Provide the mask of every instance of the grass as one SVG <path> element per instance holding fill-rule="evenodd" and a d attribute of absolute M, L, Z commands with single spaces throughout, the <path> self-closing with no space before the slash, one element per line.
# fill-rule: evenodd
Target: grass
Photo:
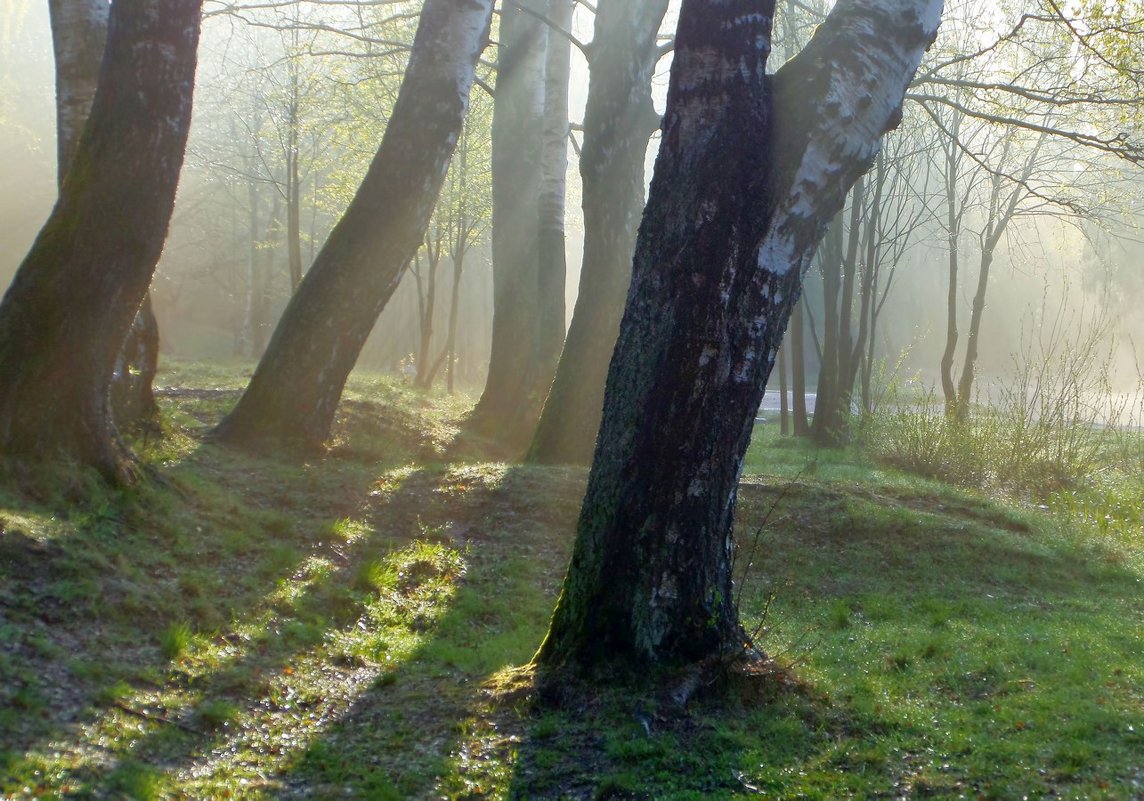
<path fill-rule="evenodd" d="M 699 700 L 683 713 L 648 691 L 596 686 L 557 706 L 540 703 L 528 662 L 544 633 L 570 549 L 584 471 L 498 464 L 457 434 L 465 402 L 421 394 L 377 376 L 354 377 L 329 456 L 299 465 L 202 446 L 196 436 L 232 403 L 243 371 L 182 365 L 160 378 L 168 435 L 147 445 L 146 457 L 167 479 L 121 493 L 85 489 L 86 501 L 0 493 L 0 796 L 16 797 L 237 798 L 690 798 L 989 797 L 1136 798 L 1144 794 L 1144 624 L 1141 484 L 1107 471 L 1091 484 L 1036 499 L 950 485 L 888 469 L 863 451 L 816 452 L 761 429 L 748 456 L 737 527 L 744 620 L 782 669 L 740 693 Z"/>

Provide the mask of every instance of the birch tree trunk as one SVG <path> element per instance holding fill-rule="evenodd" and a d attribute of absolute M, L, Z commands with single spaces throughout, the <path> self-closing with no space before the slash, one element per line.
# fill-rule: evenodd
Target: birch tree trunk
<path fill-rule="evenodd" d="M 775 0 L 683 0 L 662 145 L 638 241 L 629 296 L 609 374 L 602 422 L 570 567 L 548 636 L 535 659 L 547 671 L 582 673 L 603 662 L 666 666 L 741 655 L 750 644 L 738 618 L 732 582 L 732 519 L 739 475 L 759 403 L 806 267 L 827 224 L 842 207 L 847 190 L 872 164 L 884 132 L 898 124 L 904 91 L 937 30 L 942 0 L 840 0 L 806 48 L 771 79 L 765 77 Z"/>
<path fill-rule="evenodd" d="M 423 9 L 408 68 L 383 141 L 358 192 L 319 253 L 287 307 L 239 405 L 216 428 L 216 438 L 229 443 L 253 445 L 263 444 L 308 449 L 321 447 L 328 435 L 344 385 L 372 328 L 424 237 L 465 117 L 478 58 L 487 44 L 493 0 L 427 0 Z"/>
<path fill-rule="evenodd" d="M 62 185 L 95 97 L 106 40 L 110 5 L 107 0 L 50 0 L 49 5 L 55 62 L 56 88 L 58 184 Z"/>
<path fill-rule="evenodd" d="M 575 0 L 549 0 L 548 17 L 555 27 L 549 30 L 545 74 L 544 127 L 539 199 L 538 250 L 538 325 L 534 374 L 522 412 L 521 429 L 532 434 L 555 373 L 565 339 L 566 323 L 565 285 L 567 277 L 565 227 L 569 134 L 569 96 L 571 43 L 565 34 L 571 32 Z"/>
<path fill-rule="evenodd" d="M 529 460 L 542 463 L 589 463 L 599 427 L 608 363 L 614 348 L 629 282 L 637 229 L 644 202 L 644 164 L 648 139 L 659 123 L 651 98 L 651 78 L 659 56 L 656 37 L 668 5 L 667 0 L 602 0 L 597 7 L 595 38 L 590 48 L 590 84 L 584 123 L 584 146 L 579 160 L 583 186 L 584 252 L 578 297 L 562 355 L 531 446 Z"/>
<path fill-rule="evenodd" d="M 111 11 L 107 45 L 91 115 L 79 141 L 57 203 L 0 304 L 0 393 L 0 455 L 22 462 L 62 456 L 97 469 L 110 480 L 124 483 L 135 475 L 131 457 L 119 439 L 109 411 L 109 385 L 119 352 L 148 288 L 166 236 L 189 128 L 202 0 L 117 0 Z"/>

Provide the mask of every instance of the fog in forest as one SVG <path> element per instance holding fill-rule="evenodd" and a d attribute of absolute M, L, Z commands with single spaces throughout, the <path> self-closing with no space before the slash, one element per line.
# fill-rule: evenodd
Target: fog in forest
<path fill-rule="evenodd" d="M 293 192 L 299 209 L 297 237 L 301 269 L 305 271 L 351 196 L 382 133 L 403 66 L 404 53 L 366 45 L 349 46 L 345 37 L 304 29 L 290 33 L 288 13 L 211 16 L 204 25 L 194 124 L 170 237 L 152 287 L 164 354 L 184 359 L 251 360 L 257 356 L 292 290 L 286 207 Z M 1144 311 L 1136 300 L 1144 288 L 1144 246 L 1139 229 L 1143 183 L 1136 167 L 1104 157 L 1099 164 L 1076 149 L 1050 143 L 1041 152 L 1029 190 L 996 246 L 980 333 L 979 387 L 1008 374 L 1034 351 L 1098 337 L 1116 391 L 1133 392 L 1138 381 L 1137 346 L 1144 346 Z M 912 152 L 894 165 L 902 217 L 911 229 L 886 234 L 909 239 L 881 274 L 884 309 L 877 322 L 873 353 L 883 380 L 936 388 L 947 334 L 948 252 L 937 141 L 925 114 L 907 100 L 906 123 L 887 139 L 887 154 Z M 32 0 L 9 0 L 0 14 L 0 279 L 7 284 L 52 205 L 55 192 L 53 68 L 46 4 Z M 470 130 L 467 189 L 478 220 L 462 280 L 458 375 L 471 391 L 480 389 L 487 369 L 493 305 L 488 230 L 488 133 L 492 100 L 477 87 Z M 982 193 L 990 168 L 1013 174 L 1020 159 L 994 164 L 1000 128 L 976 123 L 965 151 L 962 180 L 966 203 L 957 294 L 962 347 L 976 284 L 988 202 Z M 430 265 L 420 257 L 383 313 L 360 364 L 371 369 L 406 370 L 419 350 L 419 272 L 424 303 Z M 583 229 L 576 153 L 569 148 L 567 317 L 572 315 L 579 278 Z M 816 262 L 805 281 L 806 308 L 818 327 L 806 335 L 806 367 L 813 378 L 821 355 L 823 282 Z M 438 267 L 432 354 L 447 323 L 450 274 L 447 255 Z M 573 47 L 572 121 L 583 119 L 588 65 Z M 412 35 L 409 19 L 387 22 L 377 11 L 375 22 L 340 18 L 348 28 L 372 24 L 397 37 Z M 300 21 L 340 23 L 334 12 L 306 8 Z M 661 109 L 670 55 L 658 66 L 654 92 Z M 574 32 L 590 40 L 591 17 L 581 8 Z M 653 136 L 647 162 L 649 177 L 657 142 Z M 849 230 L 845 213 L 834 225 Z"/>
<path fill-rule="evenodd" d="M 0 392 L 0 798 L 540 798 L 1144 798 L 1144 302 L 1144 0 L 52 0 L 0 0 Z"/>

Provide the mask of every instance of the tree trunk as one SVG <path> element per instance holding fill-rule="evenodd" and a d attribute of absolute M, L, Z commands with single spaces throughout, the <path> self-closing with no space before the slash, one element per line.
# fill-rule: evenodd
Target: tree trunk
<path fill-rule="evenodd" d="M 427 242 L 426 263 L 428 270 L 425 280 L 425 291 L 422 297 L 421 277 L 418 273 L 418 286 L 420 317 L 420 333 L 414 386 L 425 391 L 430 389 L 437 369 L 431 361 L 431 350 L 437 301 L 437 277 L 443 254 L 440 230 L 435 242 Z"/>
<path fill-rule="evenodd" d="M 157 423 L 158 409 L 153 390 L 153 382 L 158 369 L 159 337 L 158 324 L 153 311 L 150 292 L 147 292 L 118 355 L 110 386 L 111 404 L 116 426 L 121 430 L 150 431 L 153 427 L 158 432 Z"/>
<path fill-rule="evenodd" d="M 538 205 L 542 158 L 546 27 L 540 18 L 548 11 L 546 0 L 522 0 L 522 4 L 505 4 L 500 17 L 497 82 L 492 131 L 492 239 L 494 302 L 492 345 L 488 375 L 484 391 L 470 422 L 478 432 L 513 443 L 522 434 L 516 428 L 530 388 L 537 348 L 539 266 Z"/>
<path fill-rule="evenodd" d="M 804 318 L 803 309 L 805 299 L 797 304 L 792 316 L 789 328 L 790 334 L 792 370 L 792 429 L 795 437 L 809 437 L 810 427 L 806 403 L 806 376 L 805 367 L 806 361 L 804 335 Z"/>
<path fill-rule="evenodd" d="M 342 219 L 335 227 L 290 302 L 244 396 L 216 430 L 217 438 L 232 443 L 280 445 L 306 449 L 319 448 L 328 436 L 344 384 L 378 316 L 392 294 L 424 236 L 463 123 L 477 61 L 487 42 L 493 0 L 471 0 L 461 5 L 448 0 L 426 0 L 407 71 L 381 145 L 362 184 Z"/>
<path fill-rule="evenodd" d="M 49 0 L 56 74 L 57 148 L 58 183 L 62 186 L 95 97 L 106 40 L 109 9 L 108 0 Z"/>
<path fill-rule="evenodd" d="M 948 280 L 946 304 L 947 325 L 945 346 L 940 364 L 940 372 L 946 417 L 956 417 L 957 393 L 953 375 L 953 366 L 959 334 L 957 320 L 957 296 L 959 269 L 959 245 L 962 210 L 957 204 L 957 184 L 959 176 L 960 151 L 956 139 L 960 128 L 961 114 L 954 116 L 950 138 L 946 143 L 945 160 L 945 187 L 947 218 L 946 222 L 948 261 Z"/>
<path fill-rule="evenodd" d="M 288 264 L 291 292 L 296 292 L 301 283 L 303 274 L 301 239 L 301 184 L 299 160 L 300 156 L 300 89 L 297 59 L 299 55 L 299 32 L 297 10 L 295 6 L 295 25 L 292 30 L 292 49 L 287 59 L 289 94 L 287 109 L 286 175 L 287 239 Z"/>
<path fill-rule="evenodd" d="M 602 0 L 597 7 L 596 35 L 590 50 L 590 84 L 584 123 L 584 144 L 579 161 L 583 187 L 584 251 L 578 297 L 565 345 L 529 454 L 530 462 L 586 464 L 591 458 L 600 421 L 608 365 L 615 343 L 629 282 L 637 229 L 644 202 L 644 167 L 648 138 L 660 123 L 651 99 L 651 78 L 659 57 L 656 36 L 667 8 L 667 0 Z"/>
<path fill-rule="evenodd" d="M 189 128 L 202 0 L 123 0 L 112 6 L 105 57 L 91 114 L 55 206 L 0 305 L 0 373 L 7 378 L 0 386 L 0 452 L 11 459 L 36 460 L 61 455 L 97 469 L 109 480 L 123 483 L 135 475 L 130 456 L 119 440 L 109 409 L 109 386 L 117 358 L 148 287 L 165 239 Z"/>
<path fill-rule="evenodd" d="M 788 436 L 790 432 L 789 418 L 787 353 L 790 347 L 785 345 L 779 348 L 777 366 L 779 371 L 780 385 L 780 434 L 784 437 Z"/>
<path fill-rule="evenodd" d="M 840 347 L 839 299 L 842 291 L 843 248 L 842 218 L 840 214 L 832 223 L 826 234 L 818 255 L 823 278 L 823 335 L 819 374 L 816 389 L 816 399 L 812 425 L 812 433 L 815 443 L 821 446 L 832 446 L 840 423 L 837 405 L 837 376 L 838 354 Z"/>
<path fill-rule="evenodd" d="M 982 238 L 977 289 L 972 304 L 964 365 L 958 383 L 955 416 L 961 423 L 968 419 L 978 355 L 978 346 L 990 272 L 995 252 L 1028 189 L 1028 181 L 1032 175 L 1040 149 L 1047 138 L 1047 134 L 1043 134 L 1029 156 L 1007 198 L 1002 200 L 1003 176 L 997 172 L 992 175 L 992 189 L 989 207 L 989 218 Z M 1009 146 L 1007 142 L 1003 153 L 1008 154 Z"/>
<path fill-rule="evenodd" d="M 732 584 L 732 518 L 739 474 L 765 383 L 800 288 L 804 269 L 850 186 L 870 166 L 885 131 L 897 123 L 906 86 L 937 29 L 941 0 L 841 0 L 804 50 L 769 80 L 765 76 L 774 0 L 684 0 L 680 13 L 663 140 L 636 250 L 631 289 L 609 374 L 602 422 L 570 567 L 548 636 L 535 658 L 544 669 L 582 673 L 602 662 L 668 666 L 739 654 L 750 645 L 739 621 Z"/>
<path fill-rule="evenodd" d="M 531 435 L 552 382 L 564 343 L 566 327 L 566 304 L 565 291 L 567 275 L 565 229 L 569 132 L 569 96 L 571 41 L 558 31 L 549 29 L 545 73 L 544 123 L 541 179 L 539 197 L 538 333 L 534 372 L 521 413 L 520 428 Z M 559 30 L 571 32 L 575 0 L 549 0 L 548 18 Z"/>
<path fill-rule="evenodd" d="M 49 5 L 56 65 L 57 153 L 57 179 L 61 190 L 96 93 L 106 41 L 109 10 L 108 0 L 86 0 L 82 2 L 50 0 Z M 117 361 L 111 381 L 112 409 L 116 424 L 122 429 L 145 427 L 152 423 L 157 413 L 151 382 L 157 368 L 158 356 L 158 327 L 148 295 L 140 309 Z"/>

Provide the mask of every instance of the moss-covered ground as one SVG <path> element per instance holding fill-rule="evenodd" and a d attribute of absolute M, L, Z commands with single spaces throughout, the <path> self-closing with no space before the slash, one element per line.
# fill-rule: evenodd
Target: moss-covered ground
<path fill-rule="evenodd" d="M 654 694 L 619 686 L 585 688 L 560 706 L 540 702 L 528 661 L 542 638 L 568 556 L 585 471 L 508 465 L 459 433 L 467 400 L 419 394 L 387 378 L 354 376 L 329 454 L 303 462 L 247 455 L 203 443 L 200 435 L 234 402 L 244 374 L 182 364 L 160 376 L 167 436 L 139 445 L 153 478 L 128 491 L 110 492 L 82 473 L 70 473 L 50 492 L 0 488 L 0 797 L 145 798 L 953 798 L 1144 798 L 1144 554 L 1139 485 L 1129 475 L 1043 498 L 1016 499 L 958 489 L 881 467 L 859 452 L 816 452 L 760 429 L 741 490 L 738 531 L 743 617 L 779 670 L 746 690 L 699 698 L 681 711 Z"/>

